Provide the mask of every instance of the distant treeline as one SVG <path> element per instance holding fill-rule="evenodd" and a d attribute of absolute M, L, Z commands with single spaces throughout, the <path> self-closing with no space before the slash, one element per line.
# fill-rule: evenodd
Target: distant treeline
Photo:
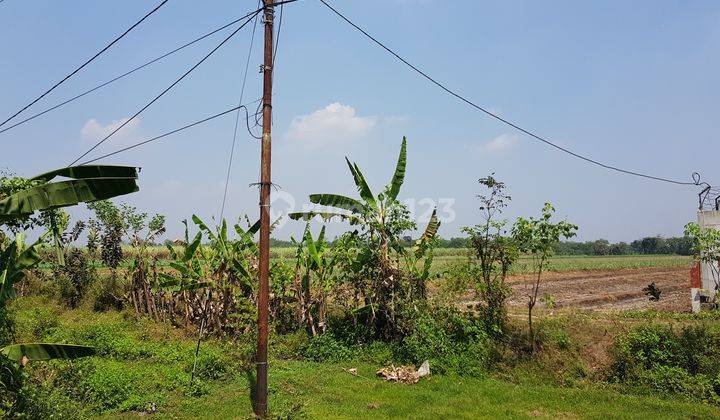
<path fill-rule="evenodd" d="M 583 242 L 569 241 L 559 243 L 555 249 L 557 255 L 622 255 L 645 254 L 668 254 L 691 255 L 691 243 L 688 237 L 664 237 L 656 236 L 642 238 L 629 243 L 625 242 L 612 243 L 604 239 Z M 454 237 L 449 239 L 443 238 L 438 238 L 438 248 L 469 248 L 470 246 L 468 238 Z M 271 247 L 287 247 L 294 246 L 291 241 L 281 240 L 272 238 Z M 413 241 L 407 236 L 404 240 L 407 246 L 411 246 Z"/>

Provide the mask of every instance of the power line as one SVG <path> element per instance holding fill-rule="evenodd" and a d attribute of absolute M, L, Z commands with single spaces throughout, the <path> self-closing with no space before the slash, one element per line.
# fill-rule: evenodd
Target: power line
<path fill-rule="evenodd" d="M 228 193 L 228 189 L 232 166 L 240 116 L 240 108 L 238 108 L 236 115 L 233 136 L 231 150 L 227 170 L 220 215 L 220 221 L 223 220 L 226 201 Z M 254 21 L 250 44 L 245 66 L 239 101 L 239 106 L 242 104 L 247 78 L 251 56 L 253 48 L 258 18 L 256 14 Z"/>
<path fill-rule="evenodd" d="M 246 113 L 246 120 L 248 120 L 252 117 L 247 113 L 247 105 L 260 101 L 261 99 L 256 100 L 246 104 L 237 106 L 224 111 L 194 122 L 173 130 L 169 131 L 157 136 L 134 144 L 96 158 L 84 162 L 80 165 L 86 165 L 121 153 L 144 145 L 161 139 L 171 135 L 185 130 L 212 120 L 240 109 L 245 109 Z"/>
<path fill-rule="evenodd" d="M 480 106 L 428 75 L 428 74 L 411 63 L 356 24 L 332 6 L 325 0 L 318 0 L 339 17 L 396 58 L 404 64 L 426 79 L 446 92 L 472 107 L 501 122 L 556 149 L 592 164 L 611 170 L 639 177 L 680 185 L 688 185 L 693 186 L 698 185 L 694 182 L 680 181 L 646 174 L 634 171 L 623 169 L 612 165 L 606 164 L 572 151 L 555 143 L 496 114 Z"/>
<path fill-rule="evenodd" d="M 44 110 L 14 124 L 0 130 L 0 134 L 10 130 L 67 104 L 83 97 L 104 87 L 130 75 L 165 58 L 182 50 L 223 30 L 239 22 L 255 12 L 251 12 L 195 39 L 188 42 L 170 51 L 147 62 L 124 73 L 94 87 L 66 100 Z"/>
<path fill-rule="evenodd" d="M 149 12 L 138 21 L 93 56 L 42 94 L 1 123 L 0 124 L 0 128 L 8 122 L 27 109 L 36 103 L 59 86 L 101 55 L 146 19 L 162 7 L 169 0 L 163 0 L 159 5 Z"/>
<path fill-rule="evenodd" d="M 256 15 L 263 9 L 258 9 L 241 25 L 207 54 L 199 61 L 189 69 L 181 76 L 154 98 L 133 115 L 133 116 L 126 120 L 101 140 L 73 161 L 70 165 L 73 165 L 85 156 L 91 152 L 111 137 L 153 104 L 205 61 L 229 40 L 249 23 L 255 15 Z"/>

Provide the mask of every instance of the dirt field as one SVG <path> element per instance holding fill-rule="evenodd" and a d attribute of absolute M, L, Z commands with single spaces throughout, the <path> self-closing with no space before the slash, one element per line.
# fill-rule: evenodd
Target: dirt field
<path fill-rule="evenodd" d="M 549 272 L 543 275 L 540 296 L 547 294 L 553 297 L 556 308 L 568 308 L 589 309 L 603 311 L 653 309 L 667 311 L 690 311 L 689 292 L 689 268 L 683 267 L 661 268 L 651 268 L 629 269 L 606 271 L 587 271 Z M 510 277 L 510 283 L 514 292 L 510 300 L 510 306 L 522 307 L 526 305 L 531 279 L 528 274 Z M 651 302 L 642 290 L 653 281 L 662 292 L 659 302 Z"/>

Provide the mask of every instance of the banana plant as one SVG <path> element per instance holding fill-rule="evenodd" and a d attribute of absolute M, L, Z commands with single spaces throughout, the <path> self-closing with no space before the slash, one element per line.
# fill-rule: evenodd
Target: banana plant
<path fill-rule="evenodd" d="M 41 241 L 40 240 L 28 246 L 25 243 L 25 234 L 19 233 L 15 237 L 13 242 L 8 245 L 5 249 L 0 250 L 0 308 L 4 307 L 7 301 L 14 296 L 15 292 L 13 285 L 21 281 L 25 276 L 26 270 L 34 267 L 40 262 L 41 258 L 38 252 L 38 245 Z"/>
<path fill-rule="evenodd" d="M 306 224 L 302 240 L 298 241 L 293 240 L 297 245 L 295 279 L 296 296 L 299 303 L 299 323 L 306 326 L 308 331 L 314 336 L 327 330 L 327 292 L 337 282 L 336 269 L 340 268 L 339 259 L 344 255 L 340 252 L 339 245 L 335 248 L 331 248 L 329 243 L 325 239 L 325 225 L 321 229 L 316 239 L 313 237 L 309 224 Z"/>
<path fill-rule="evenodd" d="M 401 232 L 415 228 L 415 223 L 410 220 L 408 211 L 397 198 L 405 179 L 407 160 L 407 139 L 403 137 L 393 176 L 380 194 L 374 195 L 359 166 L 345 159 L 359 194 L 359 199 L 335 194 L 313 194 L 309 196 L 310 202 L 317 205 L 329 207 L 330 211 L 313 211 L 292 213 L 288 216 L 294 220 L 302 220 L 309 221 L 317 217 L 327 221 L 336 217 L 353 225 L 360 225 L 364 231 L 365 245 L 352 267 L 359 274 L 357 283 L 358 293 L 363 295 L 365 304 L 356 310 L 370 314 L 369 321 L 387 332 L 394 330 L 396 309 L 398 305 L 398 300 L 418 295 L 424 296 L 425 279 L 429 276 L 429 269 L 432 258 L 426 258 L 422 271 L 418 271 L 417 266 L 418 259 L 426 254 L 431 246 L 439 225 L 435 212 L 420 240 L 410 255 L 404 250 L 398 238 Z M 404 257 L 409 269 L 404 272 L 399 268 L 400 260 Z M 395 260 L 391 260 L 390 251 L 395 250 Z M 408 273 L 412 282 L 405 282 Z M 367 283 L 362 278 L 368 279 Z M 421 283 L 421 287 L 415 283 Z"/>
<path fill-rule="evenodd" d="M 91 202 L 106 199 L 139 191 L 137 183 L 138 174 L 136 168 L 124 166 L 100 165 L 83 165 L 71 167 L 65 167 L 36 176 L 30 179 L 30 187 L 14 193 L 0 200 L 0 225 L 19 219 L 30 217 L 34 213 L 40 211 L 51 211 L 59 208 L 71 206 L 84 202 Z M 60 237 L 60 232 L 55 215 L 51 212 L 50 216 L 51 230 L 55 239 L 55 243 L 59 261 L 62 265 L 64 259 Z M 67 180 L 50 182 L 58 177 L 70 178 Z"/>
<path fill-rule="evenodd" d="M 72 359 L 91 356 L 95 354 L 95 349 L 92 347 L 67 344 L 41 343 L 28 343 L 24 344 L 17 344 L 8 346 L 0 349 L 0 355 L 14 361 L 24 367 L 29 361 L 45 361 L 55 359 Z"/>
<path fill-rule="evenodd" d="M 308 221 L 318 217 L 326 221 L 336 218 L 346 221 L 353 225 L 362 225 L 379 236 L 381 259 L 385 266 L 389 261 L 389 249 L 392 238 L 387 223 L 389 214 L 393 207 L 398 204 L 397 197 L 404 181 L 407 161 L 407 142 L 404 136 L 393 177 L 381 193 L 376 196 L 374 195 L 357 163 L 352 163 L 346 158 L 347 164 L 360 196 L 360 200 L 338 194 L 313 194 L 309 196 L 310 203 L 333 208 L 333 211 L 325 212 L 314 211 L 289 213 L 289 217 L 294 220 L 304 220 Z"/>
<path fill-rule="evenodd" d="M 29 217 L 35 212 L 53 210 L 86 202 L 101 200 L 138 191 L 137 180 L 138 176 L 136 168 L 121 166 L 91 165 L 62 168 L 39 175 L 31 179 L 30 187 L 0 198 L 0 226 L 18 219 Z M 41 261 L 38 250 L 43 238 L 27 247 L 24 234 L 18 233 L 10 244 L 6 246 L 0 245 L 0 308 L 5 306 L 8 299 L 14 295 L 13 285 L 24 278 L 26 270 L 37 265 Z M 33 360 L 46 360 L 58 358 L 68 359 L 93 355 L 95 350 L 89 347 L 65 344 L 31 343 L 13 345 L 0 349 L 1 355 L 17 362 L 22 366 Z M 71 178 L 65 181 L 49 182 L 58 177 Z M 53 228 L 54 235 L 58 235 L 58 229 Z M 59 249 L 60 262 L 62 256 Z"/>
<path fill-rule="evenodd" d="M 218 229 L 212 229 L 196 215 L 191 218 L 199 230 L 193 239 L 189 238 L 187 222 L 185 222 L 185 241 L 180 252 L 168 244 L 168 249 L 172 260 L 168 263 L 174 271 L 160 274 L 161 282 L 155 289 L 170 294 L 173 298 L 169 303 L 170 307 L 166 308 L 172 319 L 180 308 L 175 305 L 176 300 L 184 310 L 181 314 L 185 319 L 186 324 L 190 322 L 200 323 L 206 320 L 205 326 L 209 330 L 221 330 L 230 327 L 231 319 L 243 318 L 240 323 L 246 324 L 252 313 L 258 250 L 253 238 L 259 229 L 259 221 L 246 230 L 238 224 L 233 227 L 238 237 L 229 239 L 227 223 L 223 220 Z M 202 246 L 203 237 L 207 237 L 208 245 Z"/>
<path fill-rule="evenodd" d="M 430 270 L 434 256 L 434 242 L 441 223 L 439 221 L 437 217 L 437 210 L 435 209 L 424 232 L 415 242 L 410 250 L 402 249 L 401 254 L 405 261 L 405 266 L 409 273 L 409 277 L 417 284 L 411 289 L 421 298 L 426 298 L 426 292 L 425 284 L 430 276 Z M 417 267 L 419 266 L 422 259 L 421 267 Z"/>

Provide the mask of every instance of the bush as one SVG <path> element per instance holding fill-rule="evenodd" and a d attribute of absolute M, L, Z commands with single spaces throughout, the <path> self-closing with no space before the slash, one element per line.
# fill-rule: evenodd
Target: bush
<path fill-rule="evenodd" d="M 96 271 L 92 266 L 86 254 L 78 249 L 73 249 L 66 257 L 64 266 L 56 266 L 54 270 L 55 277 L 59 287 L 61 302 L 68 307 L 74 308 L 78 306 L 84 297 L 87 290 L 94 281 L 96 275 Z"/>
<path fill-rule="evenodd" d="M 222 378 L 226 376 L 229 370 L 230 362 L 220 351 L 205 349 L 201 349 L 201 351 L 198 355 L 197 361 L 191 360 L 185 370 L 190 375 L 195 365 L 195 378 L 210 380 L 214 380 Z"/>
<path fill-rule="evenodd" d="M 453 373 L 463 375 L 478 376 L 483 374 L 492 358 L 493 346 L 486 332 L 484 323 L 478 319 L 446 308 L 436 308 L 430 310 L 419 311 L 417 317 L 413 320 L 412 331 L 402 342 L 400 357 L 408 362 L 418 365 L 428 360 L 433 371 L 439 373 Z"/>
<path fill-rule="evenodd" d="M 0 356 L 0 417 L 4 418 L 9 417 L 17 409 L 19 404 L 18 397 L 22 388 L 23 380 L 22 373 L 16 364 L 3 356 Z"/>
<path fill-rule="evenodd" d="M 327 333 L 312 338 L 303 351 L 303 357 L 315 361 L 332 361 L 334 362 L 346 360 L 353 356 L 353 351 L 331 334 Z"/>
<path fill-rule="evenodd" d="M 88 408 L 95 413 L 116 412 L 122 412 L 145 409 L 149 402 L 157 402 L 155 398 L 139 385 L 147 382 L 153 372 L 147 372 L 143 369 L 128 369 L 127 365 L 119 362 L 97 359 L 87 359 L 68 365 L 60 371 L 55 381 L 55 386 L 63 389 L 65 393 L 73 399 L 85 403 Z"/>
<path fill-rule="evenodd" d="M 623 337 L 619 338 L 611 349 L 612 362 L 608 376 L 611 381 L 667 393 L 681 394 L 692 399 L 720 403 L 720 332 L 703 325 L 692 327 L 685 327 L 678 332 L 670 326 L 650 324 L 633 330 Z"/>
<path fill-rule="evenodd" d="M 91 290 L 90 294 L 93 310 L 100 312 L 104 312 L 110 310 L 114 310 L 121 311 L 126 306 L 123 297 L 125 294 L 125 286 L 114 271 L 109 276 L 100 278 Z"/>

